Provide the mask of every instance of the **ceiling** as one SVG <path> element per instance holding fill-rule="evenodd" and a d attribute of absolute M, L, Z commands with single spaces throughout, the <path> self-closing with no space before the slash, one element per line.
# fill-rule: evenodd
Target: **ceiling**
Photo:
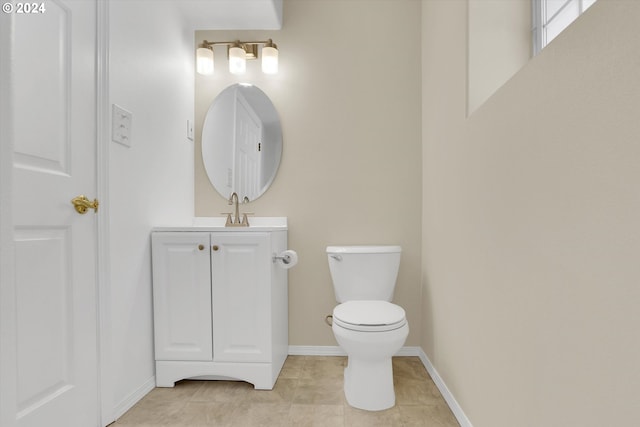
<path fill-rule="evenodd" d="M 283 0 L 183 0 L 175 2 L 178 10 L 183 16 L 188 25 L 194 30 L 227 30 L 231 29 L 240 30 L 278 30 L 282 28 L 282 20 Z"/>

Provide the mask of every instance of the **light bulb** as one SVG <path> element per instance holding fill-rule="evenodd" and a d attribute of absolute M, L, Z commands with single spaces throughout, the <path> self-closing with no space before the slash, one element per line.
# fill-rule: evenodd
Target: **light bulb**
<path fill-rule="evenodd" d="M 237 46 L 230 47 L 228 52 L 229 56 L 229 71 L 233 74 L 244 74 L 246 70 L 246 53 L 244 49 L 236 45 Z"/>
<path fill-rule="evenodd" d="M 278 51 L 274 44 L 273 46 L 266 46 L 262 48 L 262 71 L 266 74 L 276 74 L 278 71 Z"/>
<path fill-rule="evenodd" d="M 213 74 L 214 70 L 214 59 L 213 50 L 209 48 L 203 47 L 197 49 L 196 54 L 196 70 L 198 74 L 205 75 L 209 75 Z"/>

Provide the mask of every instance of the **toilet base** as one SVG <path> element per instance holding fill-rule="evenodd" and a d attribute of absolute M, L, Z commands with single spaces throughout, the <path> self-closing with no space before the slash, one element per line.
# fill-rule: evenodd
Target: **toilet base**
<path fill-rule="evenodd" d="M 392 362 L 391 357 L 385 359 L 373 361 L 369 360 L 354 360 L 349 356 L 347 366 L 344 371 L 344 391 L 346 399 L 349 405 L 356 408 L 371 411 L 381 411 L 395 406 L 395 396 L 393 378 Z"/>

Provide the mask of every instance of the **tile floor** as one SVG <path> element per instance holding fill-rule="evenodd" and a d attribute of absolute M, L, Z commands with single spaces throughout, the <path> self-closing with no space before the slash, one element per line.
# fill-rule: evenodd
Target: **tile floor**
<path fill-rule="evenodd" d="M 343 370 L 346 365 L 346 357 L 330 356 L 289 356 L 273 390 L 254 390 L 252 385 L 244 382 L 224 381 L 181 381 L 173 388 L 156 388 L 109 427 L 148 427 L 167 426 L 180 427 L 233 426 L 249 427 L 260 426 L 278 427 L 327 426 L 355 427 L 360 426 L 407 426 L 458 427 L 459 425 L 419 359 L 415 357 L 397 357 L 393 358 L 396 406 L 385 411 L 371 412 L 352 408 L 345 401 L 343 390 Z"/>

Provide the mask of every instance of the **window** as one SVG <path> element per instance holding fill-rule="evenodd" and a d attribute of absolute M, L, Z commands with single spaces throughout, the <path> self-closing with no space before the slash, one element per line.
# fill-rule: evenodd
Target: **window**
<path fill-rule="evenodd" d="M 532 0 L 533 36 L 533 54 L 536 55 L 561 32 L 568 26 L 597 0 Z"/>

